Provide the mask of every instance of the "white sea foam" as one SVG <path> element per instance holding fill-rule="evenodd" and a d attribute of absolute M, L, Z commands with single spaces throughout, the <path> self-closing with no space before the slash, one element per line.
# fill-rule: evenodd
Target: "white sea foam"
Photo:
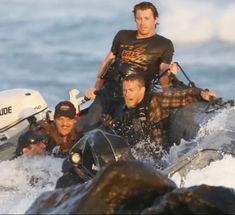
<path fill-rule="evenodd" d="M 0 167 L 1 171 L 0 178 L 0 214 L 23 214 L 37 197 L 43 192 L 53 190 L 56 182 L 58 178 L 62 175 L 61 171 L 62 159 L 46 156 L 48 157 L 33 157 L 35 158 L 20 157 L 14 160 L 10 161 L 4 161 L 0 162 Z"/>
<path fill-rule="evenodd" d="M 234 164 L 235 166 L 235 158 L 230 155 L 227 155 L 221 160 L 213 162 L 208 166 L 202 169 L 196 170 L 192 170 L 188 173 L 184 179 L 184 183 L 183 187 L 187 187 L 205 184 L 212 186 L 222 186 L 234 189 L 235 191 L 235 182 L 233 179 L 235 175 Z M 170 178 L 177 184 L 178 187 L 182 183 L 182 179 L 180 175 L 177 173 Z"/>

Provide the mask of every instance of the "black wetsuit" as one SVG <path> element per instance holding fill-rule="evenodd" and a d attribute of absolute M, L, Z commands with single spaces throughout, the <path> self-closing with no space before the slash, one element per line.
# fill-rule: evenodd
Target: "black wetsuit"
<path fill-rule="evenodd" d="M 172 42 L 168 39 L 156 34 L 151 37 L 142 39 L 136 39 L 137 31 L 131 30 L 122 30 L 118 32 L 114 38 L 111 50 L 116 57 L 115 61 L 112 66 L 111 72 L 104 76 L 105 82 L 104 86 L 96 97 L 89 110 L 87 116 L 81 118 L 78 126 L 82 129 L 89 130 L 99 125 L 102 114 L 108 114 L 114 117 L 120 110 L 124 103 L 122 96 L 121 81 L 127 75 L 133 73 L 140 73 L 145 79 L 147 87 L 149 87 L 152 81 L 159 73 L 159 67 L 161 63 L 169 64 L 172 60 L 174 49 Z"/>
<path fill-rule="evenodd" d="M 151 95 L 147 94 L 144 98 L 135 108 L 128 108 L 124 105 L 118 116 L 111 121 L 110 124 L 111 128 L 113 129 L 115 133 L 121 136 L 126 138 L 129 144 L 132 146 L 139 142 L 139 141 L 146 140 L 149 138 L 151 131 L 151 127 L 149 119 L 149 104 L 151 97 Z"/>

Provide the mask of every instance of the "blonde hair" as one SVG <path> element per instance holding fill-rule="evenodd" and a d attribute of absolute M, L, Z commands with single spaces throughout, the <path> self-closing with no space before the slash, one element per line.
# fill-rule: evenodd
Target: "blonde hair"
<path fill-rule="evenodd" d="M 140 85 L 140 87 L 144 87 L 145 85 L 145 81 L 143 77 L 139 74 L 138 73 L 134 73 L 132 74 L 131 74 L 125 77 L 123 81 L 123 82 L 128 81 L 138 81 Z"/>

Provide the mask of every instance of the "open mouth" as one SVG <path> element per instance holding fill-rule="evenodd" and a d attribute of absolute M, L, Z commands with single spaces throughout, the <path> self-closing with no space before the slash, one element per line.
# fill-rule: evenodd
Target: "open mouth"
<path fill-rule="evenodd" d="M 127 102 L 132 102 L 134 100 L 131 98 L 126 99 Z"/>

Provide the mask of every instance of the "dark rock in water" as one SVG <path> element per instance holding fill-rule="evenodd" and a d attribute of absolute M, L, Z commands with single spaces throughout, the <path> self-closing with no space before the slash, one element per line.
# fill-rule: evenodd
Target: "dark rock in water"
<path fill-rule="evenodd" d="M 161 173 L 154 170 L 151 166 L 138 161 L 120 161 L 111 164 L 99 172 L 93 180 L 85 184 L 72 186 L 65 189 L 60 189 L 42 194 L 31 206 L 26 212 L 26 214 L 46 214 L 50 213 L 57 214 L 72 214 L 76 213 L 83 214 L 108 214 L 121 213 L 130 211 L 133 213 L 138 213 L 144 209 L 151 206 L 156 197 L 160 197 L 176 188 L 176 184 Z"/>
<path fill-rule="evenodd" d="M 26 214 L 114 214 L 235 214 L 235 194 L 234 190 L 228 188 L 203 185 L 186 188 L 177 188 L 174 182 L 173 182 L 160 172 L 156 171 L 152 166 L 138 161 L 119 161 L 109 165 L 98 173 L 92 180 L 85 184 L 72 186 L 64 189 L 60 189 L 42 194 L 31 206 L 26 212 Z"/>
<path fill-rule="evenodd" d="M 235 194 L 234 190 L 228 188 L 222 187 L 218 187 L 203 185 L 199 186 L 195 186 L 188 188 L 184 188 L 176 189 L 171 192 L 166 194 L 163 198 L 159 199 L 159 198 L 155 201 L 154 205 L 150 208 L 145 210 L 142 214 L 235 214 Z"/>

